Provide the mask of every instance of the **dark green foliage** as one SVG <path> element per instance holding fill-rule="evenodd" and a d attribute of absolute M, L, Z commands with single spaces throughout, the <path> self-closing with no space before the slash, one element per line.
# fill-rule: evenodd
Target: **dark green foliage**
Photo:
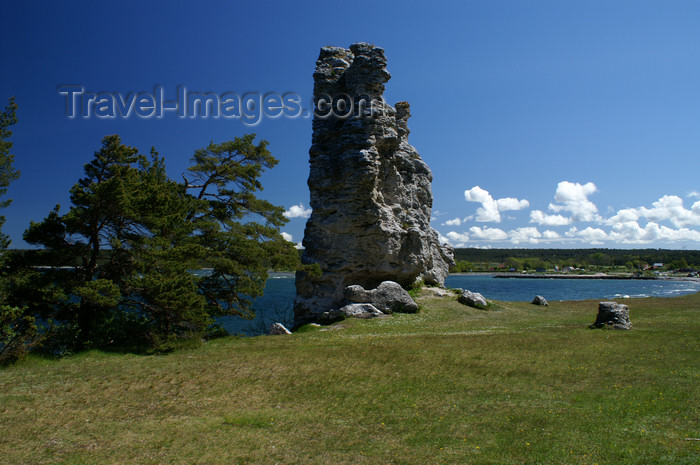
<path fill-rule="evenodd" d="M 474 266 L 471 262 L 463 260 L 460 260 L 455 262 L 455 264 L 451 270 L 453 272 L 459 272 L 457 273 L 466 272 L 470 272 L 474 270 Z"/>
<path fill-rule="evenodd" d="M 0 116 L 0 198 L 4 197 L 11 182 L 17 179 L 20 174 L 13 166 L 14 156 L 10 153 L 13 143 L 8 140 L 13 132 L 8 128 L 17 122 L 16 114 L 17 106 L 14 97 L 10 98 L 5 110 Z M 0 249 L 6 249 L 9 244 L 9 238 L 0 232 Z M 11 203 L 11 199 L 0 200 L 0 208 L 5 208 Z M 5 221 L 5 217 L 0 215 L 0 229 Z"/>
<path fill-rule="evenodd" d="M 277 161 L 266 148 L 267 144 L 264 140 L 257 145 L 253 145 L 254 135 L 247 135 L 241 138 L 219 144 L 210 143 L 208 147 L 195 152 L 186 182 L 186 186 L 198 203 L 188 218 L 196 226 L 200 246 L 209 249 L 205 258 L 213 273 L 201 281 L 200 286 L 213 315 L 233 312 L 243 316 L 253 316 L 250 312 L 251 299 L 262 295 L 267 275 L 267 268 L 294 268 L 297 262 L 297 253 L 292 244 L 282 238 L 278 228 L 286 223 L 282 208 L 256 197 L 255 193 L 262 189 L 259 179 L 263 169 L 275 167 Z M 261 222 L 241 221 L 249 217 L 259 218 Z"/>
<path fill-rule="evenodd" d="M 37 329 L 34 318 L 24 314 L 23 310 L 17 307 L 2 305 L 0 308 L 0 366 L 8 365 L 23 358 L 31 347 L 35 344 L 37 335 Z"/>
<path fill-rule="evenodd" d="M 24 357 L 25 353 L 36 343 L 37 331 L 34 317 L 27 315 L 22 307 L 7 305 L 11 277 L 6 266 L 8 261 L 7 250 L 10 241 L 8 236 L 0 232 L 0 366 L 9 364 Z M 8 128 L 17 122 L 16 113 L 17 107 L 14 98 L 10 98 L 5 110 L 0 116 L 0 197 L 4 197 L 11 182 L 17 179 L 20 173 L 13 168 L 14 156 L 10 152 L 13 144 L 8 139 L 12 133 Z M 11 199 L 5 199 L 0 202 L 0 208 L 5 208 L 11 203 Z M 0 229 L 5 221 L 5 217 L 0 215 Z"/>
<path fill-rule="evenodd" d="M 114 308 L 123 300 L 122 292 L 128 279 L 137 270 L 129 245 L 145 231 L 140 220 L 142 203 L 139 192 L 150 169 L 154 166 L 137 154 L 137 149 L 122 145 L 119 136 L 105 136 L 101 148 L 84 168 L 85 175 L 71 189 L 71 209 L 62 216 L 58 205 L 41 223 L 31 223 L 23 238 L 29 243 L 43 246 L 44 250 L 35 255 L 33 264 L 54 267 L 43 272 L 37 282 L 29 283 L 30 291 L 39 288 L 42 299 L 33 298 L 25 303 L 44 316 L 73 324 L 78 331 L 79 349 L 105 344 L 105 324 L 112 320 Z M 106 262 L 100 262 L 101 251 L 109 251 Z"/>
<path fill-rule="evenodd" d="M 183 184 L 170 180 L 165 171 L 164 159 L 154 151 L 147 157 L 122 144 L 118 135 L 103 138 L 102 147 L 85 167 L 85 175 L 71 190 L 71 209 L 62 216 L 58 206 L 41 223 L 33 223 L 23 236 L 27 242 L 43 246 L 41 251 L 25 251 L 21 254 L 22 272 L 32 276 L 15 286 L 15 301 L 32 308 L 34 312 L 54 321 L 58 329 L 50 331 L 62 341 L 48 351 L 57 353 L 94 347 L 150 347 L 163 350 L 179 345 L 181 340 L 204 336 L 216 316 L 235 314 L 252 317 L 251 299 L 262 294 L 269 265 L 295 268 L 299 258 L 293 245 L 282 238 L 278 230 L 286 221 L 282 209 L 256 197 L 256 192 L 262 189 L 259 178 L 265 168 L 272 168 L 277 162 L 266 148 L 266 141 L 254 145 L 254 134 L 198 150 Z M 211 269 L 208 275 L 192 273 L 201 268 Z"/>
<path fill-rule="evenodd" d="M 655 263 L 670 264 L 673 269 L 691 267 L 700 269 L 700 250 L 636 249 L 632 250 L 622 249 L 479 249 L 455 249 L 455 259 L 458 266 L 452 271 L 470 271 L 462 268 L 467 268 L 467 263 L 476 271 L 487 271 L 502 264 L 507 270 L 511 267 L 518 269 L 534 269 L 538 267 L 552 268 L 556 266 L 616 266 L 636 269 Z"/>

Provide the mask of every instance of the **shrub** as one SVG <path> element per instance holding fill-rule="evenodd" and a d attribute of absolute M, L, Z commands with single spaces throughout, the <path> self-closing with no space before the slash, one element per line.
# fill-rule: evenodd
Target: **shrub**
<path fill-rule="evenodd" d="M 23 314 L 23 310 L 17 307 L 2 305 L 0 308 L 0 366 L 9 365 L 25 357 L 30 348 L 37 342 L 38 333 L 34 317 Z"/>

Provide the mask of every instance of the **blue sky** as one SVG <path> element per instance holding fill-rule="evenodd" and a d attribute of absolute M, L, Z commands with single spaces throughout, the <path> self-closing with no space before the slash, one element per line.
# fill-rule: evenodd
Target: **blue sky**
<path fill-rule="evenodd" d="M 265 118 L 254 128 L 235 118 L 179 118 L 173 111 L 160 118 L 66 118 L 66 97 L 57 93 L 60 85 L 81 85 L 87 92 L 150 93 L 159 85 L 168 99 L 174 99 L 179 85 L 200 93 L 295 93 L 309 107 L 313 85 L 312 74 L 320 46 L 345 46 L 362 41 L 384 47 L 392 77 L 384 97 L 390 105 L 405 99 L 411 103 L 410 140 L 433 171 L 434 227 L 453 245 L 475 247 L 651 247 L 699 249 L 700 236 L 700 1 L 562 1 L 364 2 L 212 2 L 41 2 L 4 0 L 0 5 L 0 99 L 4 103 L 11 94 L 17 97 L 19 123 L 13 127 L 14 155 L 23 176 L 8 189 L 14 203 L 4 211 L 13 248 L 25 246 L 20 236 L 30 222 L 43 219 L 57 202 L 67 209 L 68 193 L 105 135 L 118 133 L 124 142 L 147 153 L 153 145 L 165 157 L 170 175 L 179 179 L 195 149 L 251 132 L 267 140 L 280 165 L 263 175 L 264 197 L 288 210 L 287 238 L 301 242 L 308 206 L 308 151 L 311 139 L 311 118 Z"/>

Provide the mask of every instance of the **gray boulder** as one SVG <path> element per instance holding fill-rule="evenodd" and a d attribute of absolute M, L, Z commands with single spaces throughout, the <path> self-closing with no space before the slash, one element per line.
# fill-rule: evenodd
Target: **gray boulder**
<path fill-rule="evenodd" d="M 536 295 L 531 303 L 535 305 L 544 306 L 548 306 L 548 302 L 547 301 L 544 297 L 540 295 Z"/>
<path fill-rule="evenodd" d="M 269 335 L 287 335 L 292 334 L 283 324 L 279 323 L 275 323 L 270 327 L 269 331 Z"/>
<path fill-rule="evenodd" d="M 589 327 L 593 329 L 598 328 L 606 328 L 623 330 L 627 330 L 631 329 L 631 323 L 629 317 L 629 309 L 627 305 L 621 304 L 610 301 L 608 302 L 600 302 L 596 319 L 596 321 Z"/>
<path fill-rule="evenodd" d="M 371 289 L 388 280 L 407 287 L 420 278 L 427 284 L 443 285 L 450 266 L 454 261 L 452 247 L 440 245 L 437 232 L 430 225 L 433 200 L 431 188 L 432 173 L 413 146 L 408 143 L 410 110 L 408 102 L 399 102 L 393 107 L 383 100 L 384 85 L 390 78 L 383 49 L 366 43 L 357 43 L 348 48 L 326 47 L 321 49 L 314 74 L 314 102 L 329 105 L 314 113 L 308 184 L 313 212 L 305 227 L 303 264 L 320 266 L 321 275 L 300 271 L 296 276 L 295 324 L 317 321 L 326 310 L 340 308 L 344 302 L 344 289 L 351 284 Z M 328 111 L 332 104 L 345 100 L 347 110 L 353 110 L 349 117 Z"/>
<path fill-rule="evenodd" d="M 479 293 L 472 292 L 468 290 L 464 290 L 460 296 L 458 297 L 458 301 L 463 304 L 474 308 L 481 309 L 487 309 L 488 304 L 485 298 Z"/>
<path fill-rule="evenodd" d="M 354 304 L 349 304 L 338 310 L 346 317 L 351 318 L 357 318 L 366 319 L 380 317 L 385 316 L 385 313 L 377 309 L 374 305 L 367 303 L 352 303 Z"/>
<path fill-rule="evenodd" d="M 319 315 L 318 320 L 324 324 L 330 324 L 348 318 L 352 318 L 367 319 L 385 316 L 386 315 L 370 303 L 350 303 L 338 309 L 334 309 L 323 313 Z"/>
<path fill-rule="evenodd" d="M 377 288 L 369 290 L 365 290 L 362 286 L 356 285 L 347 286 L 344 290 L 344 297 L 349 303 L 365 304 L 370 303 L 377 309 L 383 313 L 414 313 L 418 311 L 418 306 L 405 289 L 397 283 L 392 281 L 383 281 Z"/>

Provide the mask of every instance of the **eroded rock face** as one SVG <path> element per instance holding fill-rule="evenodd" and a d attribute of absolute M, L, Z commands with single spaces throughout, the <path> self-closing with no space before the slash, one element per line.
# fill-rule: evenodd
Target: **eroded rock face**
<path fill-rule="evenodd" d="M 405 289 L 395 282 L 391 281 L 384 281 L 377 288 L 370 290 L 366 290 L 359 285 L 352 285 L 345 288 L 343 293 L 346 300 L 352 303 L 369 303 L 384 313 L 416 313 L 418 310 L 418 306 Z"/>
<path fill-rule="evenodd" d="M 344 306 L 338 310 L 338 313 L 348 318 L 354 318 L 367 319 L 385 316 L 385 314 L 370 303 L 353 303 Z"/>
<path fill-rule="evenodd" d="M 627 305 L 616 303 L 618 302 L 600 302 L 599 305 L 596 320 L 590 327 L 591 329 L 600 328 L 607 328 L 623 330 L 627 330 L 631 329 L 631 323 L 629 317 L 629 309 Z"/>
<path fill-rule="evenodd" d="M 458 301 L 463 304 L 474 308 L 481 309 L 485 309 L 489 306 L 486 300 L 481 293 L 472 292 L 468 290 L 464 290 L 460 296 L 458 297 Z"/>
<path fill-rule="evenodd" d="M 269 331 L 269 335 L 287 335 L 292 334 L 283 324 L 279 323 L 275 323 L 270 327 Z"/>
<path fill-rule="evenodd" d="M 319 264 L 323 274 L 319 279 L 301 271 L 296 278 L 297 293 L 295 312 L 297 323 L 317 320 L 323 312 L 338 308 L 344 299 L 343 288 L 355 284 L 371 290 L 388 279 L 408 287 L 419 277 L 429 284 L 443 284 L 453 258 L 451 248 L 440 246 L 437 232 L 430 227 L 432 203 L 431 171 L 408 141 L 407 121 L 410 115 L 408 102 L 398 102 L 394 108 L 383 101 L 384 84 L 389 78 L 383 49 L 359 42 L 348 49 L 333 47 L 322 47 L 314 75 L 314 98 L 317 111 L 314 117 L 309 176 L 310 202 L 313 212 L 305 228 L 303 264 Z"/>

